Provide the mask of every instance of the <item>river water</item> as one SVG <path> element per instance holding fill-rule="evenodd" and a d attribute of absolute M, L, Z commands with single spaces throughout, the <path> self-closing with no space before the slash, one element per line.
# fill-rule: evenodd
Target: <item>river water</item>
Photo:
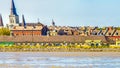
<path fill-rule="evenodd" d="M 59 55 L 55 55 L 54 51 L 52 55 L 52 53 L 48 54 L 50 53 L 6 53 L 2 52 L 1 54 L 0 52 L 0 68 L 120 68 L 120 57 L 106 56 L 80 56 L 82 55 L 73 56 L 75 55 L 71 56 L 72 55 L 68 56 L 69 55 L 65 56 L 64 57 L 64 53 L 61 54 L 60 52 Z"/>

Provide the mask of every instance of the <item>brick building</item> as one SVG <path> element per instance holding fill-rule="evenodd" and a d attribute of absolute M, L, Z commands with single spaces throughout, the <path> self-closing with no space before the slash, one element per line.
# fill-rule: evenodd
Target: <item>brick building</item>
<path fill-rule="evenodd" d="M 20 27 L 14 27 L 11 31 L 11 32 L 13 36 L 26 35 L 42 35 L 42 31 L 41 33 L 42 26 L 36 26 L 35 28 L 31 26 L 26 27 L 28 28 Z"/>

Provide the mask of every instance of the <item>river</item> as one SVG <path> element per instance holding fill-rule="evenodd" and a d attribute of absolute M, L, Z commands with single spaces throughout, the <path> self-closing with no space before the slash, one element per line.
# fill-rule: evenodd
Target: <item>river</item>
<path fill-rule="evenodd" d="M 103 53 L 96 53 L 94 54 L 95 53 L 83 52 L 85 53 L 77 52 L 79 53 L 75 52 L 63 52 L 59 53 L 55 52 L 50 53 L 42 52 L 38 53 L 40 52 L 25 52 L 27 53 L 23 52 L 18 53 L 16 52 L 1 52 L 0 55 L 0 68 L 120 68 L 120 58 L 119 53 L 116 54 L 117 56 L 114 55 L 114 53 L 108 53 L 110 54 L 106 53 L 105 54 Z M 103 55 L 100 55 L 101 54 Z M 109 56 L 110 55 L 112 56 Z"/>

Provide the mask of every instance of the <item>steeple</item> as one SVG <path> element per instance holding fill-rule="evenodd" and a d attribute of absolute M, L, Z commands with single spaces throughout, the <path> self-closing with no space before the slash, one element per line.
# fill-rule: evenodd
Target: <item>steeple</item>
<path fill-rule="evenodd" d="M 26 24 L 25 19 L 23 14 L 22 16 L 22 27 L 23 25 L 25 29 L 26 28 Z"/>
<path fill-rule="evenodd" d="M 1 27 L 5 26 L 3 24 L 2 15 L 0 13 L 0 27 Z"/>
<path fill-rule="evenodd" d="M 55 26 L 55 23 L 53 19 L 52 20 L 52 25 Z"/>
<path fill-rule="evenodd" d="M 17 15 L 16 8 L 15 7 L 14 0 L 11 0 L 11 15 Z"/>
<path fill-rule="evenodd" d="M 40 23 L 39 18 L 38 19 L 38 23 Z"/>
<path fill-rule="evenodd" d="M 9 17 L 9 22 L 10 20 L 9 25 L 10 30 L 11 29 L 15 26 L 19 26 L 19 15 L 17 15 L 16 8 L 15 7 L 14 0 L 11 0 L 11 11 Z"/>

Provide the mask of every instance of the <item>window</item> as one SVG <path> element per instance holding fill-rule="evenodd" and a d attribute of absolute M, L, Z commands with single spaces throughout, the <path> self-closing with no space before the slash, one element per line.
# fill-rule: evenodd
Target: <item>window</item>
<path fill-rule="evenodd" d="M 111 35 L 111 33 L 108 34 Z"/>
<path fill-rule="evenodd" d="M 97 35 L 97 33 L 94 34 Z"/>
<path fill-rule="evenodd" d="M 93 32 L 92 35 L 97 35 L 97 32 Z"/>
<path fill-rule="evenodd" d="M 103 33 L 100 34 L 103 35 Z"/>
<path fill-rule="evenodd" d="M 9 21 L 12 23 L 12 20 Z"/>
<path fill-rule="evenodd" d="M 118 35 L 118 33 L 115 34 Z"/>
<path fill-rule="evenodd" d="M 14 23 L 14 20 L 11 18 L 10 22 L 13 23 Z"/>
<path fill-rule="evenodd" d="M 13 22 L 14 24 L 14 20 L 12 20 Z"/>
<path fill-rule="evenodd" d="M 17 37 L 19 34 L 16 34 Z"/>

